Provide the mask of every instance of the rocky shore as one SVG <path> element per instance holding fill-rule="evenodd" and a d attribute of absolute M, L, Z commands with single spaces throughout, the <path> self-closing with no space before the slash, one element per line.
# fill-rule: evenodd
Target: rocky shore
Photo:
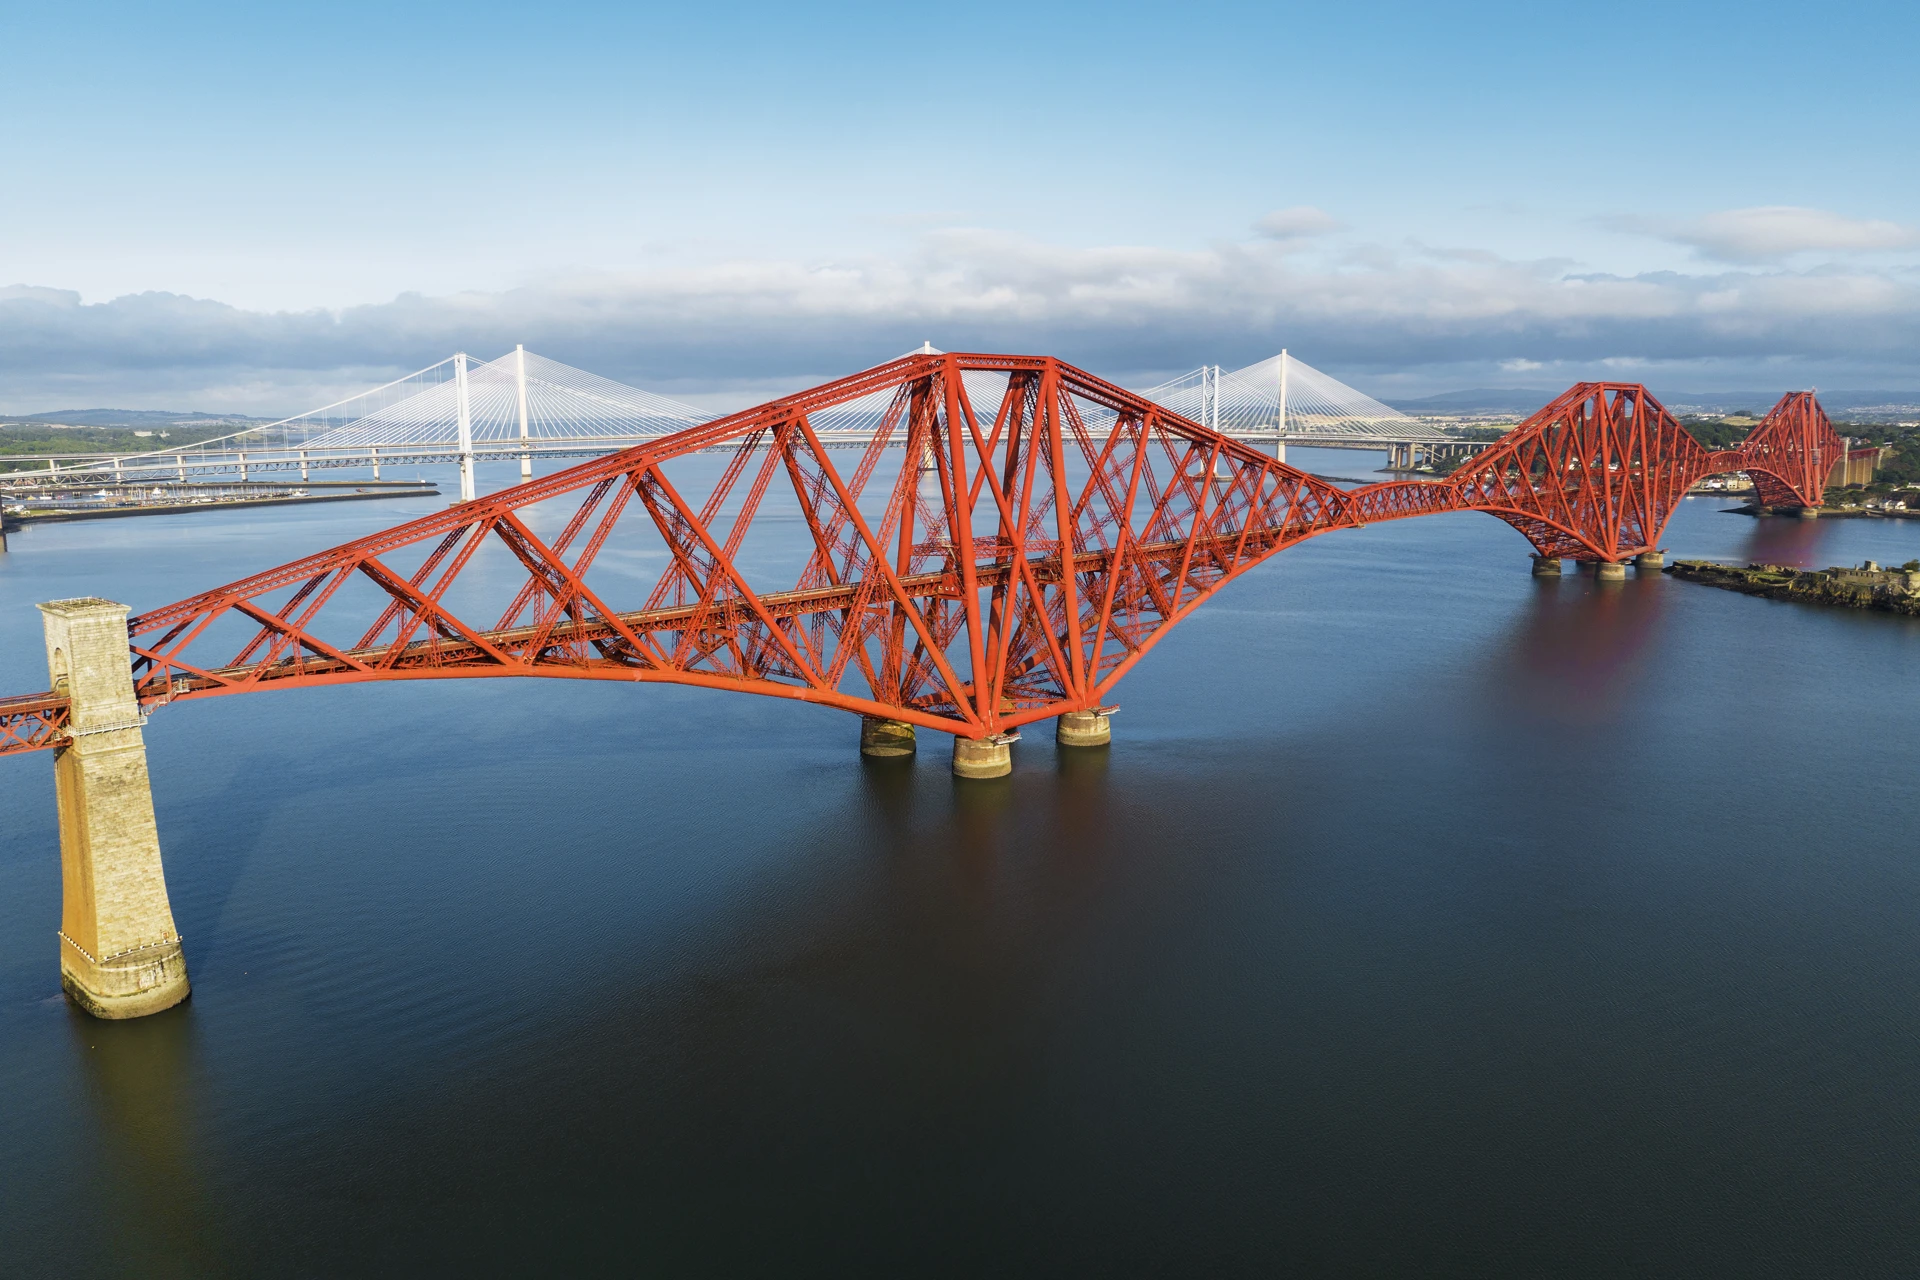
<path fill-rule="evenodd" d="M 1678 560 L 1664 570 L 1676 577 L 1747 594 L 1920 616 L 1920 564 L 1909 562 L 1912 568 L 1883 569 L 1871 560 L 1857 568 L 1831 568 L 1813 571 L 1771 564 L 1751 564 L 1743 568 L 1709 561 Z"/>

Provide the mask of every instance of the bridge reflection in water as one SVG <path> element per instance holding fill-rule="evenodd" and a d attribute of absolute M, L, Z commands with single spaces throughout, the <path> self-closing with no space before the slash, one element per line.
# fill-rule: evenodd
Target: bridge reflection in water
<path fill-rule="evenodd" d="M 204 1134 L 199 1131 L 203 1089 L 195 1059 L 196 1025 L 191 1018 L 144 1018 L 123 1022 L 100 1022 L 74 1007 L 67 1015 L 72 1056 L 80 1066 L 95 1128 L 93 1156 L 100 1195 L 90 1243 L 101 1269 L 130 1274 L 191 1277 L 225 1273 L 226 1261 L 201 1171 L 206 1158 Z"/>
<path fill-rule="evenodd" d="M 1628 689 L 1646 675 L 1646 665 L 1660 625 L 1665 597 L 1661 582 L 1635 578 L 1614 585 L 1587 577 L 1574 582 L 1536 579 L 1533 597 L 1512 640 L 1487 667 L 1488 690 L 1515 714 L 1567 724 L 1612 722 L 1636 704 Z"/>

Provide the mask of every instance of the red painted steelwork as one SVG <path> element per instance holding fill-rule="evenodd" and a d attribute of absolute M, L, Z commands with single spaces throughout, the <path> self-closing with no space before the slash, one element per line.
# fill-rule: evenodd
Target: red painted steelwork
<path fill-rule="evenodd" d="M 1637 384 L 1580 383 L 1542 409 L 1502 440 L 1440 482 L 1394 482 L 1354 491 L 1357 508 L 1369 521 L 1446 510 L 1481 510 L 1507 521 L 1525 535 L 1540 555 L 1615 562 L 1654 548 L 1679 499 L 1702 478 L 1742 470 L 1753 476 L 1761 503 L 1772 506 L 1819 506 L 1828 475 L 1841 456 L 1842 442 L 1811 392 L 1788 393 L 1735 451 L 1709 451 L 1692 438 L 1663 406 Z"/>
<path fill-rule="evenodd" d="M 69 718 L 69 703 L 65 695 L 48 692 L 34 695 L 0 698 L 0 754 L 25 752 L 58 746 L 65 739 Z"/>
<path fill-rule="evenodd" d="M 1821 506 L 1822 495 L 1834 466 L 1843 459 L 1844 445 L 1812 392 L 1796 392 L 1785 395 L 1737 449 L 1716 455 L 1716 469 L 1746 471 L 1753 479 L 1761 505 L 1794 507 Z M 1723 465 L 1732 458 L 1739 458 L 1739 466 Z"/>
<path fill-rule="evenodd" d="M 903 359 L 466 503 L 129 620 L 135 682 L 143 706 L 271 688 L 419 678 L 540 676 L 688 684 L 796 699 L 977 738 L 1108 701 L 1116 682 L 1175 624 L 1238 575 L 1288 546 L 1332 529 L 1430 512 L 1482 509 L 1515 525 L 1543 552 L 1615 560 L 1653 546 L 1684 489 L 1712 471 L 1753 470 L 1790 500 L 1814 504 L 1839 442 L 1811 394 L 1788 395 L 1740 450 L 1708 454 L 1638 385 L 1582 383 L 1444 482 L 1394 482 L 1345 492 L 1099 379 L 1047 357 L 928 354 Z M 0 754 L 59 745 L 66 699 L 50 694 L 0 702 Z M 833 464 L 817 430 L 853 418 L 872 430 L 850 473 Z"/>

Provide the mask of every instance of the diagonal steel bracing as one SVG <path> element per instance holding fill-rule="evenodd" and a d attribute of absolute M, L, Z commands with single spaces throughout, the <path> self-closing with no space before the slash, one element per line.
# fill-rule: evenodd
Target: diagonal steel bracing
<path fill-rule="evenodd" d="M 1747 470 L 1772 504 L 1815 505 L 1843 445 L 1810 393 L 1788 394 L 1739 450 L 1707 452 L 1639 385 L 1581 383 L 1443 482 L 1396 482 L 1343 491 L 1136 395 L 1051 358 L 927 353 L 913 356 L 483 497 L 130 619 L 135 689 L 144 707 L 255 690 L 380 680 L 527 676 L 679 683 L 813 702 L 976 738 L 1106 702 L 1118 681 L 1179 621 L 1247 569 L 1305 538 L 1378 520 L 1457 510 L 1487 511 L 1518 528 L 1540 553 L 1615 561 L 1654 547 L 1681 494 L 1708 473 Z M 0 755 L 60 745 L 67 699 L 57 691 L 0 701 Z M 871 433 L 849 473 L 821 439 L 822 420 L 842 439 L 854 420 Z"/>

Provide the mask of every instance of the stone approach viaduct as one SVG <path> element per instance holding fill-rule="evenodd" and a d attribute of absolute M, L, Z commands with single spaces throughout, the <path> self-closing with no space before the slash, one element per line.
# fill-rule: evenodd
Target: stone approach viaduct
<path fill-rule="evenodd" d="M 1533 544 L 1535 574 L 1559 574 L 1567 557 L 1591 564 L 1601 582 L 1661 563 L 1660 536 L 1680 497 L 1704 475 L 1740 471 L 1753 477 L 1761 504 L 1813 514 L 1844 446 L 1811 393 L 1788 393 L 1738 450 L 1705 450 L 1638 384 L 1580 383 L 1443 481 L 1392 481 L 1345 491 L 1053 358 L 941 353 L 913 356 L 575 466 L 131 618 L 125 606 L 92 598 L 42 604 L 52 690 L 0 700 L 0 754 L 54 749 L 63 875 L 61 975 L 71 999 L 101 1018 L 141 1017 L 186 998 L 189 978 L 166 891 L 141 727 L 152 710 L 178 702 L 267 689 L 377 680 L 533 676 L 688 684 L 822 704 L 861 715 L 864 754 L 910 756 L 921 728 L 953 735 L 952 771 L 966 780 L 1006 775 L 1021 727 L 1053 718 L 1058 742 L 1073 749 L 1106 745 L 1115 685 L 1168 629 L 1245 571 L 1306 538 L 1386 519 L 1471 509 L 1508 521 Z M 835 465 L 820 434 L 864 424 L 872 439 L 850 471 Z"/>

